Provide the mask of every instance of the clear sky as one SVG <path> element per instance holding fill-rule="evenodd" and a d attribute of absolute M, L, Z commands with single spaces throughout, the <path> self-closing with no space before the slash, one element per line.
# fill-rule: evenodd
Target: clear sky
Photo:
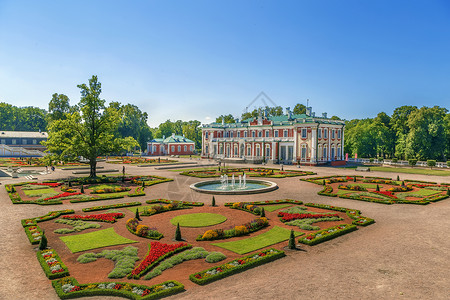
<path fill-rule="evenodd" d="M 317 114 L 324 112 L 347 119 L 373 117 L 381 110 L 391 115 L 394 108 L 405 105 L 450 107 L 450 1 L 380 0 L 373 1 L 343 0 L 252 1 L 248 0 L 206 1 L 16 1 L 0 0 L 0 101 L 19 106 L 36 106 L 47 109 L 52 93 L 65 93 L 75 105 L 81 97 L 76 84 L 87 83 L 92 74 L 98 75 L 103 90 L 102 97 L 107 100 L 134 104 L 149 114 L 149 125 L 153 127 L 166 120 L 198 120 L 206 124 L 221 114 L 232 114 L 239 117 L 247 105 L 263 90 L 278 105 L 292 108 L 297 103 L 306 104 L 307 98 Z"/>

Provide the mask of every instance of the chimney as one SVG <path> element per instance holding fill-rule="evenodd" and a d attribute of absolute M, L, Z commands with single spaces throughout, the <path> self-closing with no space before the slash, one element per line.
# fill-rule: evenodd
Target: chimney
<path fill-rule="evenodd" d="M 322 117 L 326 119 L 327 118 L 327 114 L 325 111 L 323 114 L 322 112 Z"/>

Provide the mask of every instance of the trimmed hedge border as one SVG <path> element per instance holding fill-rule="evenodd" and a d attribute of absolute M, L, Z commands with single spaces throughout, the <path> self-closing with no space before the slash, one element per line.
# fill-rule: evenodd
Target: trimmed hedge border
<path fill-rule="evenodd" d="M 130 283 L 116 282 L 105 282 L 85 284 L 79 284 L 75 278 L 71 277 L 67 277 L 61 279 L 53 280 L 52 285 L 60 299 L 70 299 L 93 296 L 116 296 L 123 297 L 134 300 L 147 300 L 160 298 L 170 296 L 180 292 L 184 291 L 184 285 L 178 282 L 173 280 L 150 286 L 140 285 Z M 140 290 L 147 294 L 142 296 L 132 291 L 136 291 Z M 63 286 L 70 287 L 74 287 L 66 293 L 63 289 Z M 115 283 L 114 288 L 106 288 L 113 283 Z M 99 288 L 98 286 L 103 284 L 105 288 Z M 92 286 L 96 286 L 96 288 L 92 288 Z"/>
<path fill-rule="evenodd" d="M 264 168 L 226 168 L 224 173 L 224 170 L 220 171 L 216 168 L 209 169 L 203 170 L 187 170 L 180 173 L 180 175 L 201 178 L 214 178 L 218 177 L 222 174 L 230 174 L 237 172 L 237 173 L 244 172 L 249 177 L 277 178 L 281 178 L 303 176 L 316 175 L 316 173 L 309 171 L 286 170 L 282 171 L 278 169 L 274 168 Z M 286 174 L 272 174 L 262 175 L 260 174 L 268 171 L 273 171 L 282 172 Z M 202 174 L 205 172 L 214 172 L 214 174 Z M 257 170 L 261 169 L 261 171 Z"/>
<path fill-rule="evenodd" d="M 87 212 L 103 210 L 117 208 L 129 207 L 134 206 L 139 206 L 143 204 L 140 202 L 129 202 L 127 203 L 123 203 L 110 205 L 98 206 L 87 208 L 83 208 L 82 210 L 83 212 Z"/>
<path fill-rule="evenodd" d="M 37 225 L 33 226 L 28 226 L 24 227 L 25 232 L 29 240 L 32 245 L 39 244 L 41 239 L 43 235 L 44 237 L 44 233 L 41 228 Z M 33 233 L 38 233 L 38 235 L 33 236 Z"/>
<path fill-rule="evenodd" d="M 299 239 L 298 241 L 304 244 L 310 245 L 310 246 L 314 245 L 333 239 L 337 237 L 353 231 L 357 230 L 357 226 L 353 224 L 340 224 L 342 225 L 338 225 L 322 230 L 318 231 L 314 233 L 311 233 L 306 236 Z M 307 238 L 312 237 L 312 240 Z M 343 227 L 345 228 L 340 229 L 338 228 Z M 325 236 L 321 234 L 326 233 Z M 321 235 L 318 238 L 317 235 Z M 329 231 L 332 230 L 332 232 Z"/>
<path fill-rule="evenodd" d="M 260 251 L 255 254 L 248 255 L 243 257 L 224 264 L 207 269 L 206 270 L 191 274 L 189 277 L 190 280 L 195 283 L 201 285 L 207 284 L 214 281 L 233 275 L 275 260 L 281 258 L 285 256 L 285 252 L 272 248 Z M 243 261 L 246 259 L 254 257 L 255 255 L 259 255 L 260 253 L 264 253 L 264 256 L 260 256 L 257 260 L 251 261 L 241 264 L 237 261 Z M 218 269 L 226 268 L 228 267 L 232 267 L 203 278 L 198 278 L 199 276 L 202 277 L 202 274 L 210 274 L 206 272 L 217 272 Z M 232 263 L 238 263 L 237 266 L 232 265 Z"/>
<path fill-rule="evenodd" d="M 26 219 L 21 219 L 21 223 L 23 227 L 30 226 L 34 226 L 37 224 L 35 223 L 51 220 L 57 218 L 62 215 L 70 214 L 74 213 L 74 209 L 67 209 L 65 210 L 55 211 L 51 211 L 45 215 L 38 217 Z"/>
<path fill-rule="evenodd" d="M 127 228 L 129 232 L 138 237 L 146 238 L 148 239 L 155 240 L 159 240 L 163 238 L 164 236 L 163 234 L 156 230 L 153 231 L 157 231 L 160 235 L 157 237 L 142 236 L 137 234 L 136 231 L 133 231 L 132 228 L 129 227 L 128 223 L 129 219 L 126 223 L 126 228 Z M 134 218 L 131 218 L 137 221 L 138 223 L 138 220 Z"/>
<path fill-rule="evenodd" d="M 46 250 L 36 252 L 37 257 L 46 276 L 51 280 L 68 276 L 70 275 L 68 269 L 62 261 L 61 259 L 54 249 L 50 249 Z M 52 273 L 52 272 L 46 258 L 44 258 L 43 253 L 49 253 L 50 251 L 52 258 L 56 259 L 57 262 L 60 266 L 63 271 L 62 272 Z"/>
<path fill-rule="evenodd" d="M 361 211 L 354 209 L 350 209 L 342 207 L 333 206 L 329 205 L 312 203 L 305 203 L 304 205 L 309 207 L 313 207 L 326 209 L 343 212 L 346 212 L 347 216 L 349 216 L 352 220 L 353 218 L 352 224 L 362 226 L 366 226 L 375 223 L 374 219 L 369 218 L 367 217 L 361 216 Z"/>

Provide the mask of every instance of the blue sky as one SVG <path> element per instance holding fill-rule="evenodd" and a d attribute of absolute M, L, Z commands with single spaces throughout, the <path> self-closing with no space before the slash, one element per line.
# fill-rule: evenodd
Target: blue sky
<path fill-rule="evenodd" d="M 239 117 L 247 105 L 263 90 L 278 105 L 292 108 L 297 103 L 306 104 L 307 98 L 317 114 L 324 112 L 347 119 L 373 117 L 381 111 L 391 114 L 394 108 L 405 105 L 450 107 L 450 1 L 395 1 L 309 0 L 287 1 L 32 1 L 0 1 L 0 101 L 20 106 L 36 106 L 47 109 L 52 93 L 65 93 L 75 105 L 81 97 L 76 84 L 87 83 L 92 74 L 98 75 L 103 90 L 102 97 L 107 100 L 134 104 L 149 114 L 149 124 L 153 127 L 166 120 L 198 120 L 206 124 L 221 114 L 232 114 Z"/>

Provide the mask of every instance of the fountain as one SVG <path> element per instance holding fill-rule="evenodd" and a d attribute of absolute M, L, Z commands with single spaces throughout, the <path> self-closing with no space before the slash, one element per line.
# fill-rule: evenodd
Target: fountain
<path fill-rule="evenodd" d="M 190 188 L 198 192 L 214 194 L 230 194 L 234 195 L 239 194 L 249 194 L 266 192 L 274 190 L 278 188 L 276 184 L 272 182 L 263 180 L 246 180 L 246 174 L 242 175 L 239 175 L 239 182 L 237 185 L 234 173 L 229 181 L 227 174 L 221 175 L 219 180 L 205 181 L 199 182 L 191 185 Z"/>

